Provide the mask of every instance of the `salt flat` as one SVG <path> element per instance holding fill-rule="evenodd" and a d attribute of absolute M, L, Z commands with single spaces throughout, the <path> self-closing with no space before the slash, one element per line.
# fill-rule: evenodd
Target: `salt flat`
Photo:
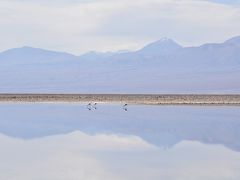
<path fill-rule="evenodd" d="M 0 94 L 0 102 L 82 102 L 87 102 L 92 103 L 90 102 L 107 103 L 118 103 L 141 104 L 164 105 L 185 105 L 183 104 L 190 105 L 240 105 L 240 95 L 198 95 L 190 94 L 186 95 L 182 94 L 141 94 Z"/>

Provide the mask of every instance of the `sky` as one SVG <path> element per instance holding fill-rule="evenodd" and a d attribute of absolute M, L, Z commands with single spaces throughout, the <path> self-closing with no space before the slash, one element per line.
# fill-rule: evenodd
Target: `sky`
<path fill-rule="evenodd" d="M 78 55 L 92 50 L 104 52 L 108 51 L 129 50 L 136 50 L 151 42 L 158 40 L 164 37 L 172 38 L 179 43 L 185 46 L 195 46 L 210 42 L 222 42 L 234 36 L 240 35 L 240 0 L 130 0 L 50 0 L 0 0 L 0 33 L 1 37 L 0 50 L 1 51 L 17 47 L 28 46 L 72 53 Z"/>

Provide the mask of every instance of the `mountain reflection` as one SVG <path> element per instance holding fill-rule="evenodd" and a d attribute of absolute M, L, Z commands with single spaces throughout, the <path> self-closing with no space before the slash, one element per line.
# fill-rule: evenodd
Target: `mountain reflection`
<path fill-rule="evenodd" d="M 113 134 L 132 135 L 137 136 L 151 144 L 161 147 L 170 148 L 180 142 L 185 140 L 194 141 L 198 141 L 207 144 L 221 144 L 235 151 L 240 151 L 240 119 L 240 112 L 238 107 L 202 107 L 158 106 L 129 106 L 127 113 L 124 112 L 121 105 L 98 105 L 98 111 L 87 111 L 86 105 L 76 104 L 24 104 L 20 105 L 14 104 L 0 104 L 0 111 L 1 117 L 0 124 L 0 133 L 13 137 L 28 139 L 45 137 L 46 136 L 62 134 L 78 131 L 91 135 L 98 134 Z"/>

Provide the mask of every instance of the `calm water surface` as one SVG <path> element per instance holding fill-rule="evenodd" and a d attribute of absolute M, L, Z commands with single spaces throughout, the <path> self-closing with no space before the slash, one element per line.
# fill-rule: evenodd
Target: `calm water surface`
<path fill-rule="evenodd" d="M 155 179 L 174 180 L 240 180 L 240 107 L 215 107 L 149 106 L 129 106 L 124 110 L 121 105 L 97 105 L 96 110 L 93 106 L 89 111 L 85 105 L 81 104 L 0 104 L 0 179 L 5 180 L 84 180 L 88 179 L 113 180 L 117 179 L 130 180 L 134 179 L 145 180 Z"/>

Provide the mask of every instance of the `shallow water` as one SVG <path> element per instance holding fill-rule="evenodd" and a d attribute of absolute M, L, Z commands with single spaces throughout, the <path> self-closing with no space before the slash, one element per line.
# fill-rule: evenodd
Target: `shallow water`
<path fill-rule="evenodd" d="M 66 180 L 85 179 L 144 179 L 197 180 L 238 180 L 240 176 L 240 107 L 234 107 L 158 106 L 146 106 L 130 105 L 125 109 L 120 105 L 101 104 L 89 109 L 84 104 L 0 104 L 0 179 L 11 180 L 28 180 L 32 179 L 47 180 L 62 179 Z"/>

